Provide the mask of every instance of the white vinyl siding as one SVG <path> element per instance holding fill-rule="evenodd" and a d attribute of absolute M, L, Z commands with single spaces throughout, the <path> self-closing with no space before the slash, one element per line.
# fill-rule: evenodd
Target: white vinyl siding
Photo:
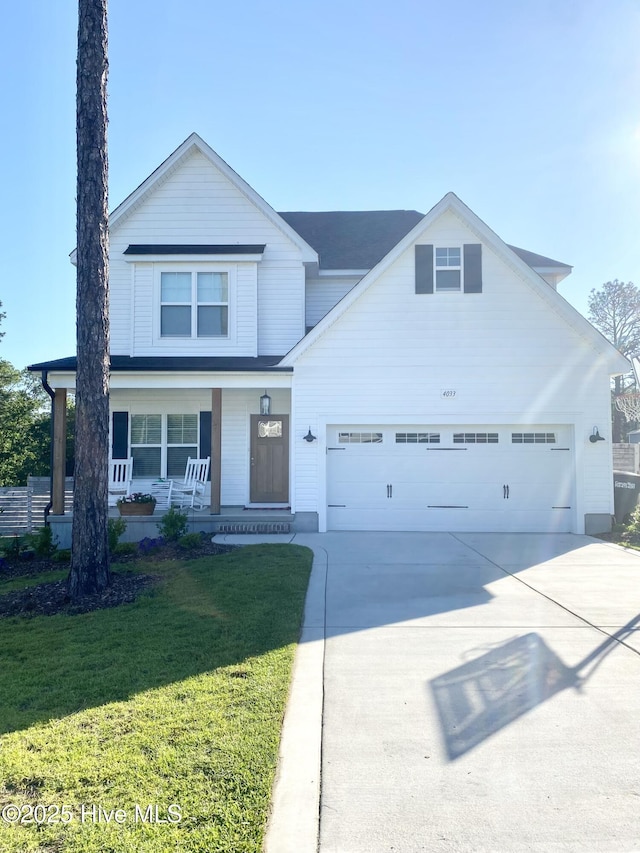
<path fill-rule="evenodd" d="M 306 326 L 311 327 L 315 326 L 357 283 L 360 279 L 348 277 L 343 278 L 325 276 L 308 281 L 306 288 Z"/>
<path fill-rule="evenodd" d="M 184 159 L 110 234 L 110 305 L 112 353 L 138 356 L 161 355 L 196 355 L 255 356 L 261 354 L 286 354 L 304 334 L 305 273 L 299 248 L 205 157 L 196 151 Z M 262 261 L 236 263 L 236 289 L 232 303 L 235 317 L 230 323 L 228 337 L 198 339 L 160 338 L 159 330 L 154 334 L 154 288 L 152 263 L 127 263 L 123 254 L 129 244 L 177 244 L 266 244 Z"/>
<path fill-rule="evenodd" d="M 524 433 L 530 425 L 559 424 L 571 425 L 575 433 L 576 533 L 583 529 L 584 514 L 612 512 L 611 452 L 609 442 L 589 443 L 587 439 L 595 423 L 603 430 L 610 418 L 605 364 L 600 368 L 592 345 L 562 319 L 554 308 L 556 294 L 549 288 L 553 303 L 533 288 L 521 273 L 483 244 L 483 299 L 416 299 L 414 248 L 410 246 L 294 364 L 294 386 L 296 411 L 291 433 L 304 435 L 310 426 L 319 443 L 292 442 L 296 469 L 296 509 L 321 514 L 325 511 L 326 478 L 324 452 L 327 445 L 326 424 L 344 423 L 369 424 L 422 424 L 428 418 L 435 430 L 442 424 L 459 424 L 459 431 L 491 432 L 490 425 L 507 422 Z M 419 239 L 438 246 L 477 243 L 479 237 L 451 213 L 443 214 Z M 442 388 L 455 390 L 455 396 L 441 397 Z"/>
<path fill-rule="evenodd" d="M 301 263 L 288 263 L 270 264 L 263 261 L 259 267 L 258 300 L 259 330 L 258 345 L 259 355 L 284 355 L 305 335 L 304 268 Z"/>

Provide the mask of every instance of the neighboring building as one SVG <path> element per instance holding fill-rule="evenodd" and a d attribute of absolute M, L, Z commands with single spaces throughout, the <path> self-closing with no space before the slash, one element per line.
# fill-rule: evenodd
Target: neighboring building
<path fill-rule="evenodd" d="M 194 133 L 112 213 L 110 223 L 111 396 L 113 456 L 134 458 L 134 479 L 181 478 L 187 456 L 212 456 L 211 509 L 214 516 L 231 508 L 290 507 L 296 530 L 600 531 L 609 528 L 613 507 L 609 376 L 629 371 L 628 362 L 555 290 L 569 266 L 506 244 L 451 192 L 425 215 L 412 211 L 277 213 Z M 32 365 L 60 395 L 75 385 L 75 358 Z M 260 397 L 271 397 L 270 414 L 260 414 Z M 589 441 L 596 427 L 605 441 Z"/>

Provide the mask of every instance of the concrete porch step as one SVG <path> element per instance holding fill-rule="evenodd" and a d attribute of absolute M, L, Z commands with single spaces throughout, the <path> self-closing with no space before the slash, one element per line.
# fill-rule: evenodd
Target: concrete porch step
<path fill-rule="evenodd" d="M 284 510 L 232 509 L 223 507 L 219 516 L 210 516 L 211 530 L 216 533 L 249 534 L 290 533 L 293 525 L 294 516 L 290 511 Z"/>
<path fill-rule="evenodd" d="M 214 522 L 212 526 L 212 532 L 216 533 L 235 534 L 266 534 L 291 533 L 291 521 L 226 521 Z"/>

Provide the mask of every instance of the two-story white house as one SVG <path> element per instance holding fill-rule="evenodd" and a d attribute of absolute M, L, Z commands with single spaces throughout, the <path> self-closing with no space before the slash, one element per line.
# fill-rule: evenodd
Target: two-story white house
<path fill-rule="evenodd" d="M 451 192 L 425 215 L 414 211 L 277 213 L 195 133 L 110 215 L 110 280 L 112 457 L 134 459 L 133 480 L 183 477 L 187 456 L 211 456 L 210 508 L 195 526 L 215 530 L 226 517 L 249 517 L 251 510 L 279 509 L 298 530 L 602 531 L 609 528 L 613 507 L 609 377 L 629 370 L 628 362 L 556 291 L 570 266 L 506 244 Z M 55 391 L 59 407 L 76 380 L 74 357 L 32 365 Z"/>

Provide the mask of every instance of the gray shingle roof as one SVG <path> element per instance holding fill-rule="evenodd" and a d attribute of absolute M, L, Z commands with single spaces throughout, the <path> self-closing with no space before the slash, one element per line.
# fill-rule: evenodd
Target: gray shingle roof
<path fill-rule="evenodd" d="M 418 211 L 392 210 L 386 211 L 283 212 L 279 214 L 301 237 L 319 253 L 320 269 L 371 269 L 424 217 Z"/>
<path fill-rule="evenodd" d="M 373 268 L 425 215 L 415 210 L 389 210 L 383 211 L 279 212 L 280 216 L 319 254 L 320 268 L 328 270 L 334 269 L 368 270 Z M 570 271 L 571 266 L 514 246 L 509 246 L 530 267 L 563 267 Z"/>

